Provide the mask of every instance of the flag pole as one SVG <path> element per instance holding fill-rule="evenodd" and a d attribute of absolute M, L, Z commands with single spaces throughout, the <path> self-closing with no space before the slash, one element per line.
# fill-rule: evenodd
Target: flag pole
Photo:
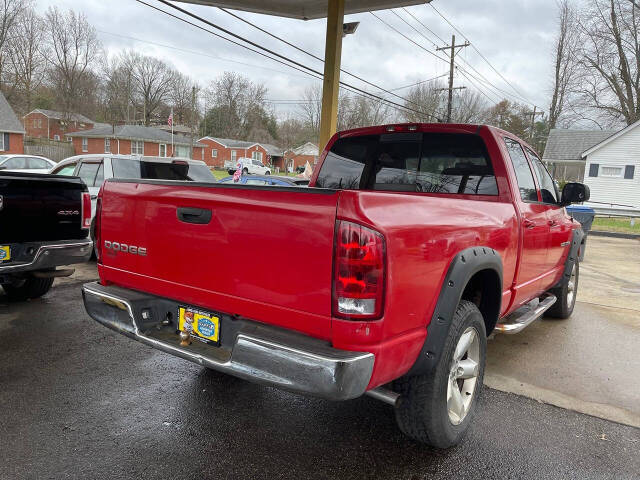
<path fill-rule="evenodd" d="M 173 114 L 173 107 L 171 110 L 171 130 L 172 148 L 172 157 L 175 157 L 174 140 Z"/>

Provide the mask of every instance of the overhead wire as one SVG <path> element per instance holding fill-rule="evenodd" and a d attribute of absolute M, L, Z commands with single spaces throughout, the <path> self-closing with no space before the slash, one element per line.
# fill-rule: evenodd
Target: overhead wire
<path fill-rule="evenodd" d="M 217 37 L 225 40 L 278 62 L 295 69 L 306 73 L 310 72 L 320 79 L 323 79 L 323 73 L 250 40 L 178 6 L 171 3 L 166 0 L 156 0 L 159 2 L 182 13 L 252 46 L 250 47 L 211 31 L 203 27 L 148 3 L 142 0 L 135 0 L 138 2 L 209 33 Z M 340 81 L 340 84 L 352 93 L 359 92 L 364 95 L 409 111 L 430 117 L 440 122 L 440 119 L 435 115 L 414 109 L 406 105 L 401 104 L 362 89 L 346 82 Z M 376 88 L 402 99 L 406 102 L 416 104 L 407 99 L 365 80 Z M 256 49 L 269 53 L 268 54 L 258 51 Z"/>

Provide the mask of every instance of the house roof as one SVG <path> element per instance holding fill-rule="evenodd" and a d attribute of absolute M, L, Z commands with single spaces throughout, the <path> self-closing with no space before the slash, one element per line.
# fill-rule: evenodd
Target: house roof
<path fill-rule="evenodd" d="M 20 133 L 24 135 L 25 131 L 22 124 L 2 93 L 0 93 L 0 132 L 15 133 Z"/>
<path fill-rule="evenodd" d="M 261 145 L 266 151 L 269 156 L 276 156 L 280 157 L 284 155 L 284 150 L 272 144 L 261 143 L 258 145 Z"/>
<path fill-rule="evenodd" d="M 95 124 L 95 122 L 87 117 L 81 114 L 75 113 L 71 113 L 65 114 L 64 112 L 42 109 L 36 109 L 24 116 L 26 117 L 32 113 L 40 113 L 44 115 L 49 118 L 60 120 L 68 119 L 79 122 Z"/>
<path fill-rule="evenodd" d="M 607 144 L 613 141 L 619 137 L 626 134 L 640 125 L 640 119 L 632 124 L 624 128 L 588 149 L 583 152 L 582 156 L 585 157 L 590 154 L 601 148 Z"/>
<path fill-rule="evenodd" d="M 157 143 L 165 143 L 170 144 L 172 141 L 172 136 L 170 132 L 166 132 L 157 128 L 137 125 L 123 125 L 113 126 L 104 124 L 89 130 L 79 131 L 66 134 L 69 137 L 80 137 L 101 138 L 105 137 L 132 140 L 139 140 Z M 191 139 L 185 136 L 173 134 L 173 143 L 180 145 L 191 145 Z M 202 143 L 194 142 L 194 146 L 199 147 L 205 147 Z"/>
<path fill-rule="evenodd" d="M 320 155 L 319 154 L 319 147 L 311 142 L 306 142 L 306 143 L 292 150 L 295 155 L 316 156 Z"/>
<path fill-rule="evenodd" d="M 231 139 L 214 137 L 206 136 L 199 140 L 204 140 L 206 139 L 211 140 L 222 145 L 227 148 L 241 148 L 245 149 L 257 144 L 257 142 L 253 142 Z"/>
<path fill-rule="evenodd" d="M 618 131 L 598 130 L 597 131 L 587 130 L 551 129 L 549 135 L 543 156 L 543 160 L 552 161 L 581 161 L 583 157 L 583 152 L 600 143 L 615 134 Z"/>
<path fill-rule="evenodd" d="M 178 124 L 174 124 L 173 127 L 174 135 L 175 133 L 190 134 L 191 130 L 189 126 Z M 172 127 L 168 125 L 160 125 L 155 128 L 158 128 L 162 130 L 170 132 L 172 131 Z"/>

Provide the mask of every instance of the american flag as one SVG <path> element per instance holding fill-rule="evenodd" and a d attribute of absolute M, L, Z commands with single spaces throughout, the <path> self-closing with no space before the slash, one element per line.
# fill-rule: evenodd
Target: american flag
<path fill-rule="evenodd" d="M 169 117 L 168 120 L 168 126 L 172 126 L 173 122 L 173 111 L 172 109 Z"/>

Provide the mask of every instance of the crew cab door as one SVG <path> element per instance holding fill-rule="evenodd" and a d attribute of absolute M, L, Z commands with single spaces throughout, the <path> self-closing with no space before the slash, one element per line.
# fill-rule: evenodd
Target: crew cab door
<path fill-rule="evenodd" d="M 92 158 L 88 159 L 82 160 L 76 174 L 78 176 L 84 181 L 88 188 L 91 197 L 92 211 L 92 217 L 95 213 L 97 196 L 104 180 L 104 162 L 102 158 Z"/>
<path fill-rule="evenodd" d="M 520 212 L 521 219 L 520 224 L 521 246 L 519 268 L 516 279 L 516 304 L 520 304 L 522 299 L 528 299 L 540 292 L 542 288 L 542 280 L 549 271 L 547 256 L 547 251 L 549 247 L 549 228 L 547 214 L 548 207 L 540 202 L 533 172 L 522 147 L 516 140 L 509 138 L 504 139 L 515 173 L 519 195 L 515 192 L 517 206 Z"/>
<path fill-rule="evenodd" d="M 552 178 L 539 158 L 534 152 L 527 148 L 526 151 L 530 159 L 537 178 L 540 192 L 540 198 L 546 212 L 549 229 L 549 246 L 547 252 L 547 260 L 548 268 L 552 271 L 562 268 L 568 247 L 567 242 L 570 241 L 572 230 L 571 222 L 565 212 L 564 208 L 559 205 L 559 196 Z M 554 279 L 550 278 L 547 283 L 553 283 Z"/>

